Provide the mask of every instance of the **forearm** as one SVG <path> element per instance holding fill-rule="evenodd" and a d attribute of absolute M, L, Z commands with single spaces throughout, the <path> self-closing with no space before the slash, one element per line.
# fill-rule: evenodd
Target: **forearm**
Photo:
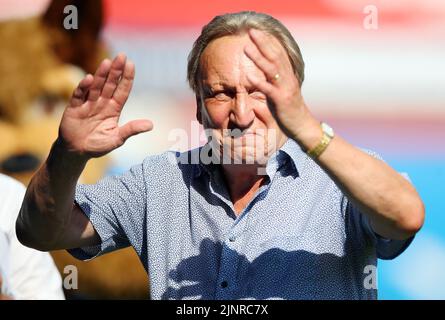
<path fill-rule="evenodd" d="M 344 193 L 364 214 L 368 215 L 372 228 L 382 236 L 395 239 L 404 239 L 415 233 L 423 225 L 424 213 L 423 204 L 416 191 L 406 180 L 384 163 L 352 146 L 337 135 L 330 143 L 316 161 L 330 176 Z M 301 84 L 303 79 L 299 79 L 289 60 L 286 50 L 261 31 L 251 29 L 248 33 L 253 45 L 249 44 L 245 46 L 244 52 L 264 74 L 262 78 L 251 74 L 247 75 L 248 81 L 266 95 L 270 111 L 282 131 L 306 150 L 310 150 L 321 142 L 323 134 L 319 123 L 311 114 L 304 101 L 301 91 Z"/>
<path fill-rule="evenodd" d="M 57 140 L 53 145 L 47 160 L 37 172 L 31 180 L 24 198 L 17 222 L 17 235 L 20 241 L 28 246 L 44 250 L 52 247 L 66 230 L 70 222 L 72 213 L 75 188 L 78 179 L 87 161 L 65 151 Z"/>
<path fill-rule="evenodd" d="M 423 224 L 424 214 L 423 203 L 415 189 L 407 180 L 382 161 L 368 154 L 353 146 L 340 137 L 336 135 L 325 150 L 316 161 L 336 183 L 343 192 L 360 210 L 364 214 L 368 215 L 372 228 L 381 236 L 394 239 L 404 239 L 416 233 Z M 322 133 L 317 121 L 313 119 L 307 122 L 306 134 L 300 134 L 299 142 L 306 149 L 310 149 L 320 141 Z"/>

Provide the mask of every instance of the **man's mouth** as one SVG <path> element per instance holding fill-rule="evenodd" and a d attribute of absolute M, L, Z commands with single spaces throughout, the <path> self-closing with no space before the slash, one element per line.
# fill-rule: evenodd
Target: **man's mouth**
<path fill-rule="evenodd" d="M 243 131 L 239 130 L 234 129 L 236 130 L 231 130 L 224 136 L 229 137 L 234 139 L 241 138 L 245 138 L 249 137 L 262 136 L 260 133 L 254 130 L 247 130 Z"/>

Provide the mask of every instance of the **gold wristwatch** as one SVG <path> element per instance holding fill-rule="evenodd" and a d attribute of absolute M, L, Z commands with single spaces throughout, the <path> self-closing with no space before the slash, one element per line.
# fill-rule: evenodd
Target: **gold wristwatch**
<path fill-rule="evenodd" d="M 333 138 L 334 136 L 334 130 L 327 124 L 323 122 L 322 121 L 321 126 L 321 127 L 323 134 L 322 138 L 319 144 L 307 152 L 308 155 L 313 159 L 317 159 L 323 152 L 327 147 Z"/>

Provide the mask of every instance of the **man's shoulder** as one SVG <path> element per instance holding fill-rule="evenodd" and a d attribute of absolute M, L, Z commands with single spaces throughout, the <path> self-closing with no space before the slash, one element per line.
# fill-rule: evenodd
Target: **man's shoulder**
<path fill-rule="evenodd" d="M 161 174 L 165 175 L 168 174 L 172 175 L 179 174 L 183 175 L 192 174 L 196 170 L 199 165 L 199 161 L 197 160 L 196 156 L 199 152 L 200 148 L 189 150 L 183 152 L 170 150 L 162 153 L 161 154 L 151 155 L 145 158 L 142 163 L 142 167 L 144 171 L 144 173 L 149 175 L 154 174 Z"/>

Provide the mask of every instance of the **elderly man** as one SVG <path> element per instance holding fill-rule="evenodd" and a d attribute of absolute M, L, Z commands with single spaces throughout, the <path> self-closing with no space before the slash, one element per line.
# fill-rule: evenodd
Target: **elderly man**
<path fill-rule="evenodd" d="M 24 244 L 41 250 L 66 249 L 77 258 L 87 259 L 124 247 L 133 246 L 149 274 L 152 299 L 263 299 L 272 298 L 295 299 L 376 299 L 376 287 L 366 279 L 378 258 L 391 259 L 403 251 L 423 224 L 424 206 L 416 191 L 410 183 L 381 160 L 349 144 L 311 114 L 301 95 L 304 65 L 298 46 L 287 29 L 277 20 L 267 15 L 253 12 L 241 12 L 216 17 L 204 27 L 189 56 L 188 80 L 196 95 L 198 119 L 209 134 L 209 143 L 202 148 L 178 155 L 170 152 L 148 158 L 121 176 L 107 177 L 95 185 L 75 185 L 88 159 L 102 156 L 119 147 L 131 136 L 153 129 L 149 120 L 134 120 L 122 126 L 118 125 L 119 116 L 131 89 L 136 67 L 121 54 L 112 61 L 104 60 L 94 75 L 86 75 L 75 91 L 61 121 L 59 135 L 44 166 L 37 172 L 28 188 L 17 223 L 18 237 Z M 202 152 L 210 144 L 209 152 Z"/>

